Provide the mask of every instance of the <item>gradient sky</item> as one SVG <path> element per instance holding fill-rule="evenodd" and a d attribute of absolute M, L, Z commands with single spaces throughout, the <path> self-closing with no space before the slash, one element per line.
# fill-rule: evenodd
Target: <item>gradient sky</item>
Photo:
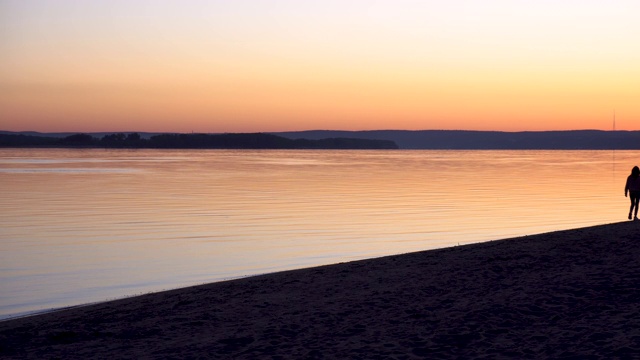
<path fill-rule="evenodd" d="M 459 129 L 516 131 L 530 130 L 611 129 L 615 109 L 617 129 L 640 131 L 640 1 L 542 0 L 427 1 L 423 0 L 281 0 L 173 1 L 151 0 L 0 0 L 0 130 L 77 131 L 238 132 L 322 129 L 364 130 L 371 129 Z"/>

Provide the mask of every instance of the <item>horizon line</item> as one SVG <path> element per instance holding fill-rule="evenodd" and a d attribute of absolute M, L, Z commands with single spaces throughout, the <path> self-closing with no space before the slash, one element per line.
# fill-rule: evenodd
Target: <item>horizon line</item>
<path fill-rule="evenodd" d="M 11 133 L 22 134 L 26 133 L 47 134 L 116 134 L 121 133 L 128 134 L 133 133 L 156 134 L 249 134 L 262 133 L 266 134 L 289 133 L 318 132 L 349 132 L 353 133 L 362 132 L 414 132 L 437 131 L 462 132 L 488 132 L 511 133 L 531 133 L 554 132 L 570 132 L 587 131 L 610 132 L 629 132 L 640 131 L 640 129 L 636 130 L 600 129 L 592 129 L 587 128 L 583 129 L 557 130 L 521 130 L 517 131 L 499 130 L 482 130 L 460 129 L 423 129 L 419 130 L 397 129 L 380 129 L 358 130 L 324 129 L 292 130 L 266 131 L 235 131 L 213 132 L 198 132 L 194 131 L 188 132 L 166 131 L 115 131 L 111 130 L 103 131 L 51 131 L 23 130 L 17 131 L 0 129 L 0 133 Z"/>

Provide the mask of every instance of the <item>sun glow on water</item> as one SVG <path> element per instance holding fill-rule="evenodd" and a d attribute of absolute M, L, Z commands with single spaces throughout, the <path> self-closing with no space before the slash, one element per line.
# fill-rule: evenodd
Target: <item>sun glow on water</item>
<path fill-rule="evenodd" d="M 0 196 L 7 211 L 0 212 L 0 316 L 95 301 L 248 275 L 435 248 L 625 220 L 628 205 L 621 189 L 637 154 L 631 151 L 327 151 L 124 150 L 23 150 L 0 149 Z"/>

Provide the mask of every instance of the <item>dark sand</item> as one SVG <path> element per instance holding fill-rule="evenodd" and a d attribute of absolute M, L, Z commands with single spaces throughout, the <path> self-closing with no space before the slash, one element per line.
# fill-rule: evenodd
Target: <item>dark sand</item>
<path fill-rule="evenodd" d="M 253 277 L 152 294 L 18 319 L 0 322 L 0 358 L 102 358 L 313 359 L 450 359 L 640 359 L 640 222 L 621 223 L 361 261 Z"/>

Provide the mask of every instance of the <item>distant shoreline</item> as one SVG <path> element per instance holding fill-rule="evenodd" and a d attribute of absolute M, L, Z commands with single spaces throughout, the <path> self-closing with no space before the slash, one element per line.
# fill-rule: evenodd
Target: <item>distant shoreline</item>
<path fill-rule="evenodd" d="M 177 148 L 182 149 L 199 148 L 254 149 L 414 149 L 437 150 L 640 150 L 640 131 L 612 131 L 588 130 L 504 132 L 494 131 L 438 130 L 423 130 L 417 131 L 397 130 L 344 131 L 332 130 L 312 130 L 306 131 L 257 133 L 201 134 L 183 134 L 132 132 L 114 133 L 105 132 L 84 134 L 66 133 L 10 132 L 0 130 L 0 147 L 83 147 L 112 148 Z M 156 145 L 147 143 L 155 138 L 159 140 Z M 87 135 L 96 139 L 91 140 Z"/>

